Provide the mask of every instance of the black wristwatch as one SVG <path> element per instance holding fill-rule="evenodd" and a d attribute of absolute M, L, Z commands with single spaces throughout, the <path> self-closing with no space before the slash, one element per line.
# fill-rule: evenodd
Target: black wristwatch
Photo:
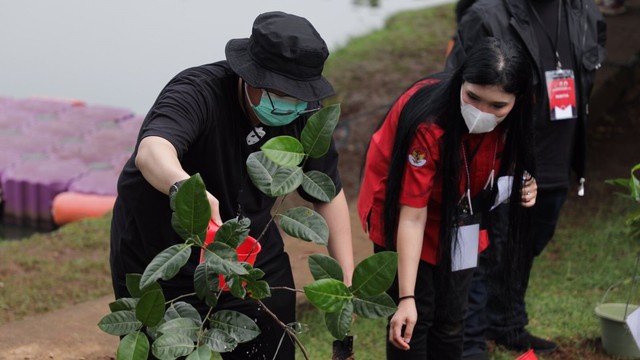
<path fill-rule="evenodd" d="M 187 179 L 178 181 L 171 185 L 170 189 L 169 190 L 169 196 L 172 197 L 179 189 L 186 180 Z"/>

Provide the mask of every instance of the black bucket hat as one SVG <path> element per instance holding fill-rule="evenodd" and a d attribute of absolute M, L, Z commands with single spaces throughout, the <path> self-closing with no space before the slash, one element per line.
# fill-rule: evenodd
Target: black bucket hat
<path fill-rule="evenodd" d="M 269 12 L 259 15 L 254 21 L 251 37 L 242 39 L 233 39 L 228 42 L 225 49 L 226 57 L 231 69 L 250 85 L 257 88 L 266 88 L 280 91 L 290 96 L 306 101 L 315 101 L 334 95 L 334 90 L 330 83 L 321 75 L 325 61 L 329 54 L 327 45 L 309 21 L 304 18 L 282 12 Z"/>

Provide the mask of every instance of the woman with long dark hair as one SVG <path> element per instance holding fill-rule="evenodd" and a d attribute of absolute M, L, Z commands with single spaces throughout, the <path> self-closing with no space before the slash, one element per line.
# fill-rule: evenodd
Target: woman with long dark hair
<path fill-rule="evenodd" d="M 536 188 L 533 154 L 531 65 L 524 51 L 516 45 L 493 38 L 486 38 L 477 44 L 460 67 L 451 74 L 441 73 L 419 80 L 398 98 L 373 136 L 368 149 L 358 208 L 363 226 L 374 243 L 374 251 L 393 250 L 398 251 L 398 277 L 388 293 L 397 301 L 398 309 L 388 324 L 387 358 L 392 359 L 460 359 L 462 352 L 463 325 L 470 279 L 477 262 L 478 253 L 489 245 L 486 229 L 490 224 L 490 210 L 496 203 L 509 201 L 511 207 L 509 226 L 510 241 L 506 250 L 516 271 L 519 257 L 528 249 L 516 243 L 515 239 L 526 239 L 527 227 L 527 209 L 535 204 Z"/>

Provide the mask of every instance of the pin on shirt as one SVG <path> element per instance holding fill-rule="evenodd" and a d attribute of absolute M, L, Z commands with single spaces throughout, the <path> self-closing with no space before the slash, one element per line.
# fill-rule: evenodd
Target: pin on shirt
<path fill-rule="evenodd" d="M 256 127 L 250 131 L 246 138 L 247 145 L 253 145 L 259 142 L 266 134 L 266 133 L 263 128 L 264 127 L 258 126 L 260 127 Z"/>

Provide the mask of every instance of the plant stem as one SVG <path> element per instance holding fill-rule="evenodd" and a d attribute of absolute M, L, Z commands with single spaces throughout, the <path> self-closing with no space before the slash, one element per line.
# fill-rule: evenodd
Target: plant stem
<path fill-rule="evenodd" d="M 259 243 L 266 233 L 270 225 L 274 220 L 274 216 L 271 216 L 269 220 L 256 240 L 256 243 Z M 277 204 L 272 212 L 277 213 L 279 209 L 282 205 L 287 195 L 286 195 L 279 197 Z M 252 248 L 250 250 L 247 256 L 247 258 L 252 254 L 255 248 L 256 244 L 254 244 Z"/>
<path fill-rule="evenodd" d="M 309 360 L 309 357 L 304 347 L 296 335 L 291 329 L 288 325 L 284 324 L 274 313 L 270 311 L 262 301 L 256 300 L 271 317 L 291 336 L 302 352 L 305 359 Z"/>
<path fill-rule="evenodd" d="M 288 287 L 270 287 L 271 290 L 288 290 L 290 291 L 304 293 L 304 290 L 297 289 Z"/>
<path fill-rule="evenodd" d="M 181 295 L 177 297 L 172 300 L 166 302 L 166 304 L 169 304 L 179 300 L 183 298 L 190 297 L 190 296 L 194 296 L 196 295 L 195 291 L 194 293 L 190 293 Z"/>

